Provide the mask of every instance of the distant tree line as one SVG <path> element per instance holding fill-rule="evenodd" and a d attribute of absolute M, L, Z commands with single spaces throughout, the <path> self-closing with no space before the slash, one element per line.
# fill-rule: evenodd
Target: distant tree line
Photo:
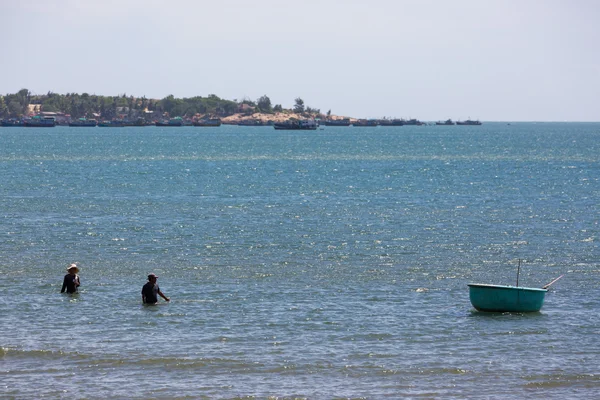
<path fill-rule="evenodd" d="M 212 93 L 206 97 L 175 98 L 172 94 L 160 100 L 141 97 L 128 96 L 124 94 L 117 96 L 102 96 L 85 93 L 80 94 L 76 93 L 59 94 L 50 92 L 44 95 L 32 95 L 28 89 L 23 89 L 16 93 L 0 96 L 0 118 L 22 117 L 30 114 L 31 105 L 39 112 L 60 112 L 71 115 L 72 118 L 92 117 L 99 114 L 103 119 L 126 118 L 139 118 L 144 112 L 156 116 L 168 115 L 172 117 L 176 116 L 191 117 L 197 114 L 207 114 L 224 117 L 240 112 L 251 114 L 256 112 L 273 113 L 286 111 L 280 104 L 272 105 L 271 100 L 265 95 L 254 101 L 247 99 L 240 101 L 222 99 Z M 320 114 L 320 110 L 305 106 L 302 98 L 296 98 L 293 112 L 315 116 Z M 244 103 L 248 107 L 241 107 Z"/>

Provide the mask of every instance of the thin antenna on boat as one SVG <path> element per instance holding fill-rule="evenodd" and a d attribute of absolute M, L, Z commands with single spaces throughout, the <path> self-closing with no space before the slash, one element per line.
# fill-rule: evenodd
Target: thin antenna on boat
<path fill-rule="evenodd" d="M 520 271 L 521 259 L 518 259 L 518 269 L 517 278 L 516 287 L 520 286 L 519 285 L 519 279 Z"/>

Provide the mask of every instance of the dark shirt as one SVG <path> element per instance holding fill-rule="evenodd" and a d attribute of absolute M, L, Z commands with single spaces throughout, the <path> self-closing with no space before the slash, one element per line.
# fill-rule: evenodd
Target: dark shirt
<path fill-rule="evenodd" d="M 62 293 L 66 291 L 68 293 L 77 293 L 77 289 L 79 285 L 79 279 L 78 275 L 66 274 L 64 278 L 62 287 L 61 292 Z"/>
<path fill-rule="evenodd" d="M 151 282 L 147 282 L 143 287 L 141 293 L 144 298 L 144 303 L 149 304 L 153 304 L 158 302 L 158 298 L 157 296 L 159 289 L 159 288 L 158 284 L 155 284 Z"/>

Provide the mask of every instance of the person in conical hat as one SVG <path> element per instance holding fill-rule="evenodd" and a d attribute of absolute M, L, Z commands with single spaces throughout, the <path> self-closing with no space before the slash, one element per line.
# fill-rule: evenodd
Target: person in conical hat
<path fill-rule="evenodd" d="M 67 273 L 64 277 L 62 286 L 61 293 L 67 292 L 68 293 L 77 293 L 80 285 L 80 279 L 78 275 L 79 269 L 75 263 L 71 263 L 67 269 Z"/>

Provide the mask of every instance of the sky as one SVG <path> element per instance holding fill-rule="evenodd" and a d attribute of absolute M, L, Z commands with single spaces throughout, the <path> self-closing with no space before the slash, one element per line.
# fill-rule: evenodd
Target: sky
<path fill-rule="evenodd" d="M 150 98 L 207 96 L 211 93 L 228 100 L 257 99 L 266 94 L 273 103 L 291 109 L 299 96 L 308 107 L 356 118 L 416 118 L 424 121 L 478 119 L 485 121 L 600 121 L 600 0 L 301 0 L 0 0 L 0 94 L 14 93 L 26 87 L 34 94 L 75 92 L 111 96 L 123 94 Z"/>

